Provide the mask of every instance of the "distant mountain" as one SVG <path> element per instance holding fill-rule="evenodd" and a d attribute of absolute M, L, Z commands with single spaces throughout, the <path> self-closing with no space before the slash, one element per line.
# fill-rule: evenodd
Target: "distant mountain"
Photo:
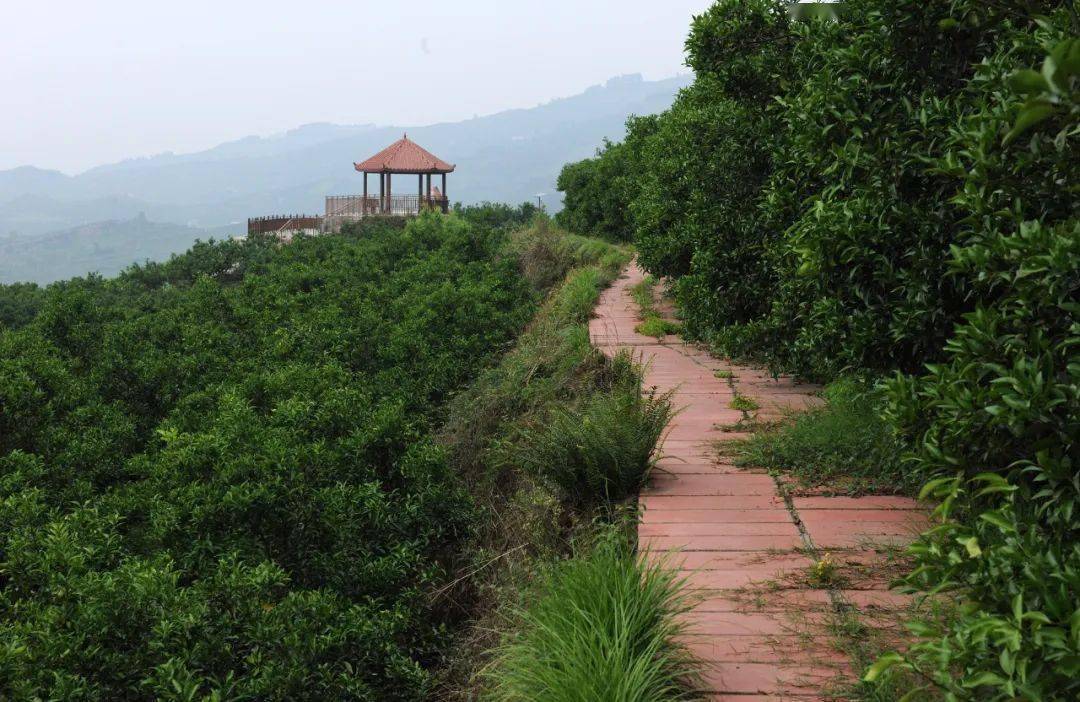
<path fill-rule="evenodd" d="M 559 99 L 531 109 L 518 109 L 460 122 L 408 128 L 359 125 L 310 124 L 270 138 L 248 137 L 193 154 L 165 154 L 97 167 L 75 176 L 27 167 L 0 172 L 0 234 L 35 235 L 103 220 L 127 220 L 142 212 L 152 221 L 215 229 L 230 225 L 241 231 L 246 217 L 287 212 L 323 212 L 323 195 L 358 193 L 363 185 L 351 166 L 401 137 L 402 132 L 459 168 L 449 179 L 449 196 L 453 201 L 472 202 L 487 200 L 521 202 L 546 192 L 548 205 L 556 205 L 553 183 L 563 163 L 589 156 L 603 137 L 621 138 L 629 114 L 651 114 L 668 108 L 677 90 L 689 82 L 688 76 L 659 81 L 644 81 L 640 75 L 618 77 L 573 97 Z"/>
<path fill-rule="evenodd" d="M 188 248 L 196 239 L 244 233 L 249 216 L 297 212 L 322 213 L 324 195 L 360 193 L 363 182 L 352 166 L 401 137 L 402 133 L 459 167 L 447 183 L 451 201 L 470 203 L 487 200 L 520 203 L 545 192 L 545 203 L 552 208 L 560 206 L 554 182 L 563 164 L 589 156 L 604 137 L 620 140 L 629 114 L 651 114 L 668 109 L 678 90 L 689 83 L 690 76 L 647 82 L 639 75 L 618 77 L 575 96 L 527 109 L 517 109 L 465 121 L 407 128 L 369 125 L 308 124 L 273 137 L 248 137 L 193 154 L 165 154 L 104 165 L 74 176 L 28 166 L 0 172 L 0 282 L 23 281 L 47 282 L 93 271 L 110 276 L 135 261 L 157 260 Z M 394 190 L 410 193 L 416 183 L 406 178 Z"/>
<path fill-rule="evenodd" d="M 128 220 L 104 222 L 79 226 L 66 231 L 36 236 L 0 236 L 0 283 L 28 281 L 43 284 L 92 272 L 107 276 L 115 275 L 133 263 L 167 259 L 170 254 L 188 249 L 197 239 L 209 238 L 206 231 L 181 225 L 149 222 L 143 215 Z"/>

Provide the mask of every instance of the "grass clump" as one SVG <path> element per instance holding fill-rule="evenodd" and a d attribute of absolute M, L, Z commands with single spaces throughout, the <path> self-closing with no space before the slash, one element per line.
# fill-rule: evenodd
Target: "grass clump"
<path fill-rule="evenodd" d="M 760 407 L 756 400 L 750 397 L 738 394 L 736 394 L 730 402 L 730 407 L 733 409 L 745 412 L 750 412 L 757 411 Z"/>
<path fill-rule="evenodd" d="M 609 532 L 590 550 L 563 562 L 543 578 L 531 601 L 518 612 L 516 633 L 507 638 L 489 672 L 494 701 L 560 702 L 570 700 L 597 702 L 650 702 L 702 699 L 695 691 L 698 665 L 677 638 L 686 631 L 679 618 L 691 608 L 675 572 L 635 556 L 624 540 Z"/>
<path fill-rule="evenodd" d="M 680 333 L 682 328 L 680 324 L 666 320 L 654 314 L 650 314 L 642 322 L 635 327 L 636 332 L 645 336 L 649 336 L 659 338 L 666 336 Z"/>
<path fill-rule="evenodd" d="M 880 416 L 881 399 L 877 391 L 858 381 L 842 380 L 829 385 L 824 392 L 825 405 L 796 415 L 787 423 L 772 431 L 757 433 L 741 446 L 739 463 L 776 469 L 793 474 L 806 487 L 826 487 L 845 494 L 884 493 L 915 494 L 921 479 L 904 472 L 901 463 L 901 445 L 889 427 Z"/>
<path fill-rule="evenodd" d="M 725 369 L 721 369 L 714 372 L 714 376 L 719 379 L 730 379 L 734 377 L 733 371 Z"/>
<path fill-rule="evenodd" d="M 656 279 L 651 276 L 646 276 L 642 281 L 630 288 L 631 296 L 639 308 L 639 318 L 643 321 L 634 328 L 636 332 L 645 336 L 650 336 L 660 339 L 667 335 L 676 334 L 682 332 L 682 325 L 678 323 L 664 319 L 656 309 L 655 304 L 654 289 L 656 285 Z"/>
<path fill-rule="evenodd" d="M 614 502 L 635 494 L 644 483 L 653 464 L 655 448 L 673 413 L 670 395 L 644 391 L 641 376 L 627 354 L 621 354 L 613 361 L 609 383 L 576 406 L 557 405 L 552 407 L 543 421 L 525 432 L 509 458 L 530 472 L 553 482 L 573 501 L 583 503 Z"/>
<path fill-rule="evenodd" d="M 631 297 L 638 306 L 643 316 L 655 310 L 654 297 L 654 290 L 656 283 L 655 277 L 647 275 L 644 279 L 630 288 Z"/>

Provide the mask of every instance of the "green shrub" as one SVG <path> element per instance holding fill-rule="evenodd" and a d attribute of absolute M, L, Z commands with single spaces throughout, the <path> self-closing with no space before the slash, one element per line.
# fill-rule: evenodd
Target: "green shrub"
<path fill-rule="evenodd" d="M 606 702 L 657 702 L 702 698 L 693 692 L 699 667 L 678 640 L 685 630 L 681 620 L 691 607 L 674 572 L 635 555 L 613 535 L 607 535 L 591 550 L 562 563 L 539 584 L 531 601 L 519 614 L 517 632 L 506 641 L 489 673 L 493 683 L 493 700 L 541 702 L 568 700 Z"/>
<path fill-rule="evenodd" d="M 651 273 L 672 278 L 671 289 L 681 309 L 687 333 L 694 338 L 707 337 L 718 324 L 741 324 L 759 317 L 768 310 L 776 280 L 766 254 L 777 229 L 763 223 L 759 211 L 773 166 L 773 147 L 779 131 L 775 111 L 769 107 L 780 85 L 790 79 L 789 61 L 793 41 L 785 2 L 770 0 L 724 0 L 693 19 L 687 45 L 687 62 L 696 73 L 695 83 L 681 92 L 671 109 L 647 124 L 643 135 L 632 131 L 628 139 L 641 139 L 639 163 L 635 165 L 641 191 L 630 203 L 641 264 Z"/>
<path fill-rule="evenodd" d="M 956 176 L 965 183 L 956 204 L 969 213 L 965 246 L 954 248 L 951 267 L 971 281 L 978 303 L 957 328 L 945 349 L 945 359 L 920 378 L 898 377 L 891 384 L 891 417 L 915 445 L 909 466 L 929 481 L 923 492 L 941 502 L 937 513 L 944 521 L 912 547 L 920 566 L 907 580 L 913 588 L 951 591 L 969 603 L 955 623 L 944 629 L 929 624 L 919 631 L 925 638 L 905 661 L 957 697 L 993 700 L 1026 699 L 1063 700 L 1080 696 L 1080 487 L 1078 481 L 1080 422 L 1080 221 L 1062 200 L 1034 198 L 1044 188 L 1075 181 L 1080 157 L 1074 139 L 1080 113 L 1080 42 L 1048 32 L 1049 55 L 1041 74 L 1028 71 L 1013 74 L 1001 96 L 954 133 Z M 988 68 L 987 80 L 1002 81 L 1001 71 Z M 991 137 L 985 152 L 969 149 Z M 970 172 L 959 158 L 974 159 Z"/>
<path fill-rule="evenodd" d="M 452 464 L 473 486 L 513 489 L 514 467 L 494 458 L 498 447 L 517 444 L 522 423 L 532 423 L 551 406 L 574 402 L 607 382 L 608 371 L 602 356 L 591 344 L 587 322 L 602 288 L 609 284 L 629 260 L 629 256 L 609 245 L 599 264 L 572 270 L 560 285 L 554 288 L 529 326 L 518 338 L 515 347 L 503 357 L 498 365 L 483 372 L 471 386 L 452 401 L 448 420 L 440 438 L 449 447 Z"/>
<path fill-rule="evenodd" d="M 23 326 L 31 321 L 40 308 L 45 294 L 43 289 L 32 283 L 14 283 L 16 284 L 0 285 L 0 329 L 5 327 L 14 329 Z"/>
<path fill-rule="evenodd" d="M 528 225 L 540 211 L 536 205 L 530 202 L 525 202 L 515 207 L 504 203 L 484 202 L 479 204 L 465 205 L 458 203 L 454 205 L 454 212 L 473 225 L 487 228 L 511 230 Z"/>
<path fill-rule="evenodd" d="M 654 290 L 656 283 L 655 277 L 647 275 L 643 280 L 630 288 L 631 297 L 641 312 L 642 316 L 654 310 L 655 303 L 654 296 Z"/>
<path fill-rule="evenodd" d="M 629 138 L 623 143 L 615 144 L 606 140 L 593 158 L 565 165 L 561 171 L 556 184 L 557 189 L 564 194 L 563 208 L 556 216 L 557 223 L 566 229 L 610 241 L 630 241 L 633 231 L 632 216 L 629 205 L 640 187 L 635 165 L 638 161 L 637 141 L 647 130 L 651 118 L 630 118 L 627 125 L 632 125 L 635 136 Z"/>
<path fill-rule="evenodd" d="M 953 206 L 957 173 L 976 173 L 967 155 L 982 154 L 1001 136 L 975 127 L 963 148 L 949 148 L 951 127 L 992 108 L 1002 82 L 991 78 L 1037 57 L 1039 22 L 1061 27 L 1070 21 L 1060 2 L 1037 3 L 1018 10 L 966 0 L 939 3 L 850 0 L 836 20 L 792 21 L 785 2 L 722 0 L 694 20 L 687 43 L 688 63 L 695 69 L 695 83 L 682 92 L 670 110 L 631 129 L 624 146 L 632 143 L 640 186 L 628 196 L 640 259 L 646 270 L 668 277 L 689 337 L 709 340 L 725 355 L 752 357 L 777 369 L 827 381 L 851 370 L 916 372 L 938 357 L 955 322 L 971 308 L 971 285 L 963 276 L 949 275 L 949 246 L 963 243 L 964 215 Z M 1026 156 L 1013 177 L 995 156 L 981 165 L 999 174 L 1033 214 L 1044 210 L 1056 217 L 1069 211 L 1071 190 L 1059 186 L 1064 170 Z M 1008 209 L 1003 191 L 985 193 Z"/>
<path fill-rule="evenodd" d="M 396 227 L 370 227 L 360 236 L 301 237 L 285 247 L 265 239 L 200 245 L 166 263 L 135 267 L 115 280 L 77 279 L 47 287 L 38 314 L 18 329 L 0 329 L 0 645 L 0 698 L 97 700 L 174 698 L 414 700 L 425 696 L 455 613 L 434 600 L 471 533 L 477 509 L 443 449 L 429 438 L 452 395 L 473 379 L 530 320 L 537 300 L 512 256 L 503 255 L 506 235 L 451 217 L 428 215 Z"/>
<path fill-rule="evenodd" d="M 644 391 L 640 374 L 627 356 L 616 357 L 608 386 L 586 398 L 579 407 L 557 406 L 536 426 L 525 432 L 508 459 L 536 475 L 552 481 L 573 501 L 588 504 L 602 501 L 615 502 L 636 494 L 645 481 L 655 460 L 654 451 L 673 413 L 669 396 Z"/>
<path fill-rule="evenodd" d="M 571 237 L 561 249 L 600 257 L 581 269 L 572 269 L 564 283 L 553 289 L 514 347 L 451 402 L 449 418 L 439 438 L 448 451 L 452 468 L 466 483 L 483 511 L 476 519 L 468 548 L 469 562 L 460 568 L 471 574 L 443 596 L 468 613 L 469 623 L 457 636 L 443 666 L 434 696 L 439 699 L 482 699 L 485 686 L 479 673 L 490 659 L 508 619 L 506 614 L 522 602 L 540 569 L 567 556 L 571 536 L 592 522 L 595 505 L 571 505 L 550 481 L 523 469 L 508 457 L 509 448 L 520 444 L 522 434 L 545 419 L 553 407 L 574 406 L 611 383 L 612 363 L 590 344 L 588 325 L 582 310 L 590 310 L 601 289 L 614 279 L 629 260 L 629 254 L 611 244 Z M 594 285 L 590 293 L 582 291 L 585 283 Z"/>
<path fill-rule="evenodd" d="M 660 339 L 668 335 L 682 333 L 682 324 L 664 319 L 655 308 L 654 290 L 657 283 L 656 279 L 651 276 L 646 276 L 642 281 L 630 288 L 631 297 L 639 307 L 639 318 L 643 321 L 634 328 L 637 333 L 647 336 L 652 336 Z"/>
<path fill-rule="evenodd" d="M 902 445 L 891 426 L 882 416 L 884 400 L 880 393 L 853 379 L 831 383 L 824 392 L 825 405 L 792 416 L 788 421 L 773 430 L 758 432 L 740 447 L 740 464 L 772 468 L 793 474 L 806 487 L 826 486 L 842 493 L 891 493 L 916 494 L 921 484 L 921 477 L 901 465 Z"/>
<path fill-rule="evenodd" d="M 1080 16 L 1073 1 L 1016 2 L 848 0 L 834 19 L 787 22 L 779 16 L 782 3 L 724 1 L 696 19 L 687 48 L 696 83 L 652 123 L 638 150 L 644 178 L 630 205 L 642 261 L 649 271 L 669 276 L 689 335 L 707 339 L 722 353 L 752 357 L 780 370 L 818 379 L 903 372 L 888 388 L 888 427 L 914 451 L 900 475 L 928 481 L 927 495 L 941 499 L 943 522 L 914 547 L 920 564 L 909 582 L 913 587 L 946 589 L 969 602 L 944 630 L 915 626 L 923 641 L 904 662 L 955 699 L 1066 699 L 1075 697 L 1080 669 L 1077 488 L 1077 258 L 1080 157 L 1077 147 Z M 807 426 L 854 420 L 850 412 L 807 417 Z M 898 469 L 890 458 L 866 484 L 883 484 Z M 885 427 L 854 431 L 854 436 L 877 446 Z M 860 468 L 841 455 L 821 459 L 858 475 Z"/>

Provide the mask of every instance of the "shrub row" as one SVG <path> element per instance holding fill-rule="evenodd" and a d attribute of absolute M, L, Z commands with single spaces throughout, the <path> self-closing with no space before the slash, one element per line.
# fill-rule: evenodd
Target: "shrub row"
<path fill-rule="evenodd" d="M 301 238 L 286 247 L 264 240 L 202 244 L 166 263 L 135 267 L 113 281 L 92 277 L 49 286 L 36 315 L 17 329 L 0 330 L 0 694 L 4 699 L 419 699 L 426 694 L 454 612 L 431 600 L 466 542 L 477 508 L 430 434 L 445 418 L 447 402 L 526 324 L 538 298 L 507 251 L 507 236 L 459 218 L 431 215 L 399 228 L 367 227 L 361 236 Z"/>
<path fill-rule="evenodd" d="M 1077 204 L 1080 67 L 1080 17 L 1071 1 L 1016 2 L 847 0 L 835 20 L 793 21 L 782 2 L 723 0 L 694 20 L 686 49 L 697 79 L 663 116 L 629 122 L 628 149 L 607 148 L 643 177 L 621 200 L 647 269 L 671 277 L 688 332 L 732 355 L 747 356 L 804 376 L 827 380 L 849 371 L 873 377 L 898 372 L 886 387 L 887 420 L 910 451 L 905 468 L 927 483 L 926 494 L 940 499 L 943 523 L 914 546 L 920 564 L 909 580 L 914 587 L 955 591 L 966 603 L 957 621 L 944 631 L 920 624 L 921 643 L 902 661 L 954 699 L 1072 699 L 1080 688 L 1080 516 L 1076 511 L 1080 391 L 1080 221 Z"/>

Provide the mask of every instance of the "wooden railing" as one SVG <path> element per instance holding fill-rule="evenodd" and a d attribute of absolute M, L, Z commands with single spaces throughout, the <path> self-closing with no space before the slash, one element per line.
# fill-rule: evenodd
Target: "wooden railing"
<path fill-rule="evenodd" d="M 269 234 L 279 234 L 283 232 L 290 232 L 304 230 L 321 231 L 323 218 L 317 215 L 297 214 L 291 215 L 276 215 L 252 218 L 248 218 L 248 235 Z"/>
<path fill-rule="evenodd" d="M 327 196 L 325 216 L 300 214 L 288 215 L 275 215 L 248 219 L 248 235 L 269 234 L 285 235 L 300 231 L 338 232 L 343 224 L 366 217 L 377 216 L 413 216 L 427 209 L 433 209 L 445 213 L 449 212 L 449 202 L 447 197 L 422 197 L 418 195 L 396 195 L 388 198 L 355 196 Z"/>
<path fill-rule="evenodd" d="M 448 198 L 416 195 L 396 195 L 381 198 L 377 196 L 326 196 L 325 216 L 328 220 L 332 218 L 341 218 L 345 220 L 376 215 L 391 215 L 402 216 L 415 215 L 425 209 L 435 209 L 446 213 L 449 208 Z"/>

